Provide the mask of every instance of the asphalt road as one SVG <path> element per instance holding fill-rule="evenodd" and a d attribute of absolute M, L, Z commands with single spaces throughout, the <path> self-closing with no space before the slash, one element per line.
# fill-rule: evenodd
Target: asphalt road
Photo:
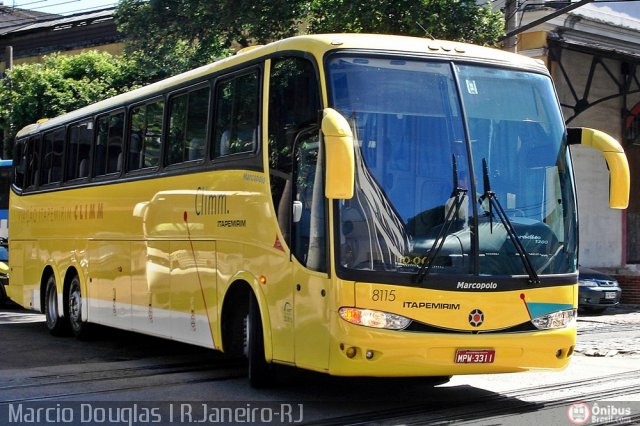
<path fill-rule="evenodd" d="M 175 342 L 104 328 L 94 340 L 84 343 L 71 338 L 54 338 L 47 331 L 41 315 L 10 307 L 0 310 L 0 424 L 191 424 L 381 424 L 575 424 L 568 415 L 584 415 L 584 402 L 592 420 L 596 412 L 621 413 L 615 420 L 620 424 L 640 423 L 640 311 L 639 307 L 623 307 L 611 310 L 602 315 L 580 317 L 577 353 L 568 368 L 561 372 L 534 372 L 497 375 L 455 376 L 449 383 L 437 385 L 424 379 L 366 379 L 338 378 L 296 370 L 282 369 L 280 385 L 268 390 L 253 390 L 247 384 L 244 365 L 215 352 Z"/>

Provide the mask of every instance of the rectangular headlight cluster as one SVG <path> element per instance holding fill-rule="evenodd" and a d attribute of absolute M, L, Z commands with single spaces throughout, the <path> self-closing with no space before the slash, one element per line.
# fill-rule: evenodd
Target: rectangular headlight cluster
<path fill-rule="evenodd" d="M 540 330 L 556 329 L 561 328 L 569 327 L 576 319 L 576 309 L 570 309 L 555 312 L 548 314 L 543 315 L 532 319 L 532 323 Z"/>
<path fill-rule="evenodd" d="M 348 307 L 343 307 L 339 309 L 339 314 L 342 319 L 350 323 L 363 326 L 383 329 L 400 330 L 404 329 L 411 323 L 410 319 L 402 316 L 381 311 Z"/>

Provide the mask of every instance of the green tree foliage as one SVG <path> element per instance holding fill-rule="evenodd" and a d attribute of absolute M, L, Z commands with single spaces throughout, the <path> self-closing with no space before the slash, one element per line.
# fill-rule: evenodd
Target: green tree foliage
<path fill-rule="evenodd" d="M 381 33 L 416 36 L 420 37 L 431 36 L 441 39 L 460 41 L 489 45 L 495 44 L 504 30 L 504 21 L 502 13 L 492 11 L 491 6 L 478 6 L 474 0 L 312 0 L 309 23 L 309 32 L 315 33 L 350 32 Z"/>
<path fill-rule="evenodd" d="M 0 125 L 6 131 L 5 135 L 11 140 L 17 131 L 26 125 L 43 118 L 50 118 L 68 112 L 128 90 L 141 79 L 131 61 L 127 61 L 109 54 L 92 51 L 73 56 L 66 56 L 58 54 L 45 56 L 42 63 L 18 65 L 7 71 L 7 77 L 0 81 Z M 9 150 L 8 145 L 3 151 L 7 154 Z"/>
<path fill-rule="evenodd" d="M 305 16 L 308 0 L 224 0 L 218 1 L 202 0 L 122 0 L 117 7 L 116 18 L 120 31 L 130 36 L 126 51 L 127 55 L 136 61 L 152 80 L 175 74 L 211 62 L 217 57 L 226 56 L 235 49 L 263 43 L 296 34 L 300 20 Z"/>
<path fill-rule="evenodd" d="M 428 36 L 488 45 L 494 44 L 505 28 L 501 12 L 493 12 L 490 6 L 478 6 L 474 0 L 217 0 L 121 0 L 118 6 L 116 16 L 120 31 L 130 36 L 126 52 L 153 81 L 211 62 L 217 57 L 226 56 L 234 50 L 253 44 L 264 43 L 303 32 L 306 25 L 309 33 L 350 32 L 361 32 L 399 34 L 424 37 Z"/>

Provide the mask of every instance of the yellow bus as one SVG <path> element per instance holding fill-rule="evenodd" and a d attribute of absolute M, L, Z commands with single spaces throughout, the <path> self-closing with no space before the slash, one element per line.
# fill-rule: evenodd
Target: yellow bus
<path fill-rule="evenodd" d="M 276 363 L 342 376 L 438 376 L 563 368 L 574 349 L 577 299 L 577 206 L 569 144 L 583 143 L 603 152 L 611 173 L 610 206 L 623 209 L 628 202 L 629 172 L 625 155 L 618 142 L 597 130 L 566 129 L 551 79 L 542 62 L 517 55 L 472 45 L 393 36 L 340 34 L 296 37 L 243 51 L 232 57 L 23 129 L 17 136 L 10 210 L 10 297 L 23 306 L 44 312 L 50 332 L 85 337 L 96 323 L 208 347 L 248 358 L 250 383 L 257 386 L 270 384 Z"/>

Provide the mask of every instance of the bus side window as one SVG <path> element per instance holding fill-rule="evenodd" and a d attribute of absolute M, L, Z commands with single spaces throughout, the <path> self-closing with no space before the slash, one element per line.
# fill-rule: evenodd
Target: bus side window
<path fill-rule="evenodd" d="M 25 168 L 25 177 L 24 188 L 34 188 L 39 184 L 40 170 L 41 164 L 40 159 L 41 139 L 38 137 L 32 137 L 27 142 L 25 158 L 26 159 Z"/>
<path fill-rule="evenodd" d="M 188 94 L 181 94 L 170 98 L 169 103 L 169 127 L 167 159 L 166 162 L 169 165 L 183 162 L 185 158 L 185 145 L 187 113 Z"/>
<path fill-rule="evenodd" d="M 58 129 L 45 134 L 44 139 L 44 166 L 43 183 L 48 184 L 59 183 L 62 179 L 63 171 L 62 167 L 64 150 L 65 133 L 64 129 Z"/>
<path fill-rule="evenodd" d="M 257 135 L 259 112 L 259 98 L 260 90 L 259 69 L 247 74 L 241 75 L 225 81 L 218 83 L 216 90 L 215 129 L 213 141 L 214 145 L 213 154 L 214 158 L 239 153 L 254 152 L 257 146 Z"/>
<path fill-rule="evenodd" d="M 116 173 L 122 171 L 122 144 L 124 133 L 124 112 L 121 112 L 100 117 L 97 122 L 96 142 L 94 156 L 94 176 L 99 176 Z"/>
<path fill-rule="evenodd" d="M 131 115 L 131 122 L 129 136 L 129 152 L 127 169 L 130 171 L 151 167 L 155 167 L 159 165 L 163 121 L 164 101 L 159 100 L 133 108 Z"/>
<path fill-rule="evenodd" d="M 268 140 L 270 177 L 272 198 L 280 229 L 287 244 L 293 245 L 292 251 L 304 264 L 308 259 L 308 239 L 303 242 L 302 234 L 309 233 L 310 225 L 305 219 L 302 223 L 292 224 L 292 201 L 302 202 L 303 216 L 309 212 L 303 209 L 310 205 L 298 197 L 313 194 L 313 182 L 308 182 L 304 192 L 301 184 L 293 181 L 294 167 L 294 155 L 293 150 L 294 140 L 301 131 L 318 120 L 318 112 L 321 108 L 319 86 L 314 65 L 309 61 L 300 57 L 284 57 L 271 60 L 269 91 Z M 309 181 L 314 171 L 308 164 L 305 172 L 301 173 L 301 164 L 296 164 L 296 175 L 303 181 Z M 290 238 L 292 230 L 294 237 Z"/>
<path fill-rule="evenodd" d="M 169 126 L 168 147 L 166 164 L 170 165 L 189 161 L 202 160 L 204 156 L 209 106 L 209 87 L 203 87 L 187 93 L 174 96 L 169 100 Z"/>
<path fill-rule="evenodd" d="M 124 112 L 113 115 L 109 118 L 109 126 L 107 144 L 107 156 L 106 160 L 107 162 L 106 173 L 118 173 L 122 171 L 123 165 L 123 154 L 124 126 Z"/>
<path fill-rule="evenodd" d="M 19 189 L 24 189 L 24 180 L 25 176 L 27 159 L 25 150 L 26 146 L 25 140 L 21 139 L 16 141 L 15 145 L 14 156 L 14 175 L 13 184 Z"/>
<path fill-rule="evenodd" d="M 97 129 L 94 153 L 94 176 L 100 176 L 106 174 L 106 149 L 108 137 L 109 121 L 109 116 L 104 116 L 97 119 Z"/>
<path fill-rule="evenodd" d="M 146 104 L 133 109 L 131 114 L 129 138 L 129 150 L 127 168 L 130 171 L 142 168 L 142 138 L 146 128 L 145 117 L 146 116 L 145 112 Z"/>
<path fill-rule="evenodd" d="M 160 161 L 161 146 L 163 123 L 164 101 L 157 101 L 147 105 L 146 118 L 146 125 L 143 142 L 143 154 L 142 167 L 155 167 L 159 165 Z"/>
<path fill-rule="evenodd" d="M 85 178 L 89 176 L 89 170 L 90 150 L 93 137 L 93 121 L 86 121 L 69 127 L 69 144 L 67 152 L 66 180 Z"/>

